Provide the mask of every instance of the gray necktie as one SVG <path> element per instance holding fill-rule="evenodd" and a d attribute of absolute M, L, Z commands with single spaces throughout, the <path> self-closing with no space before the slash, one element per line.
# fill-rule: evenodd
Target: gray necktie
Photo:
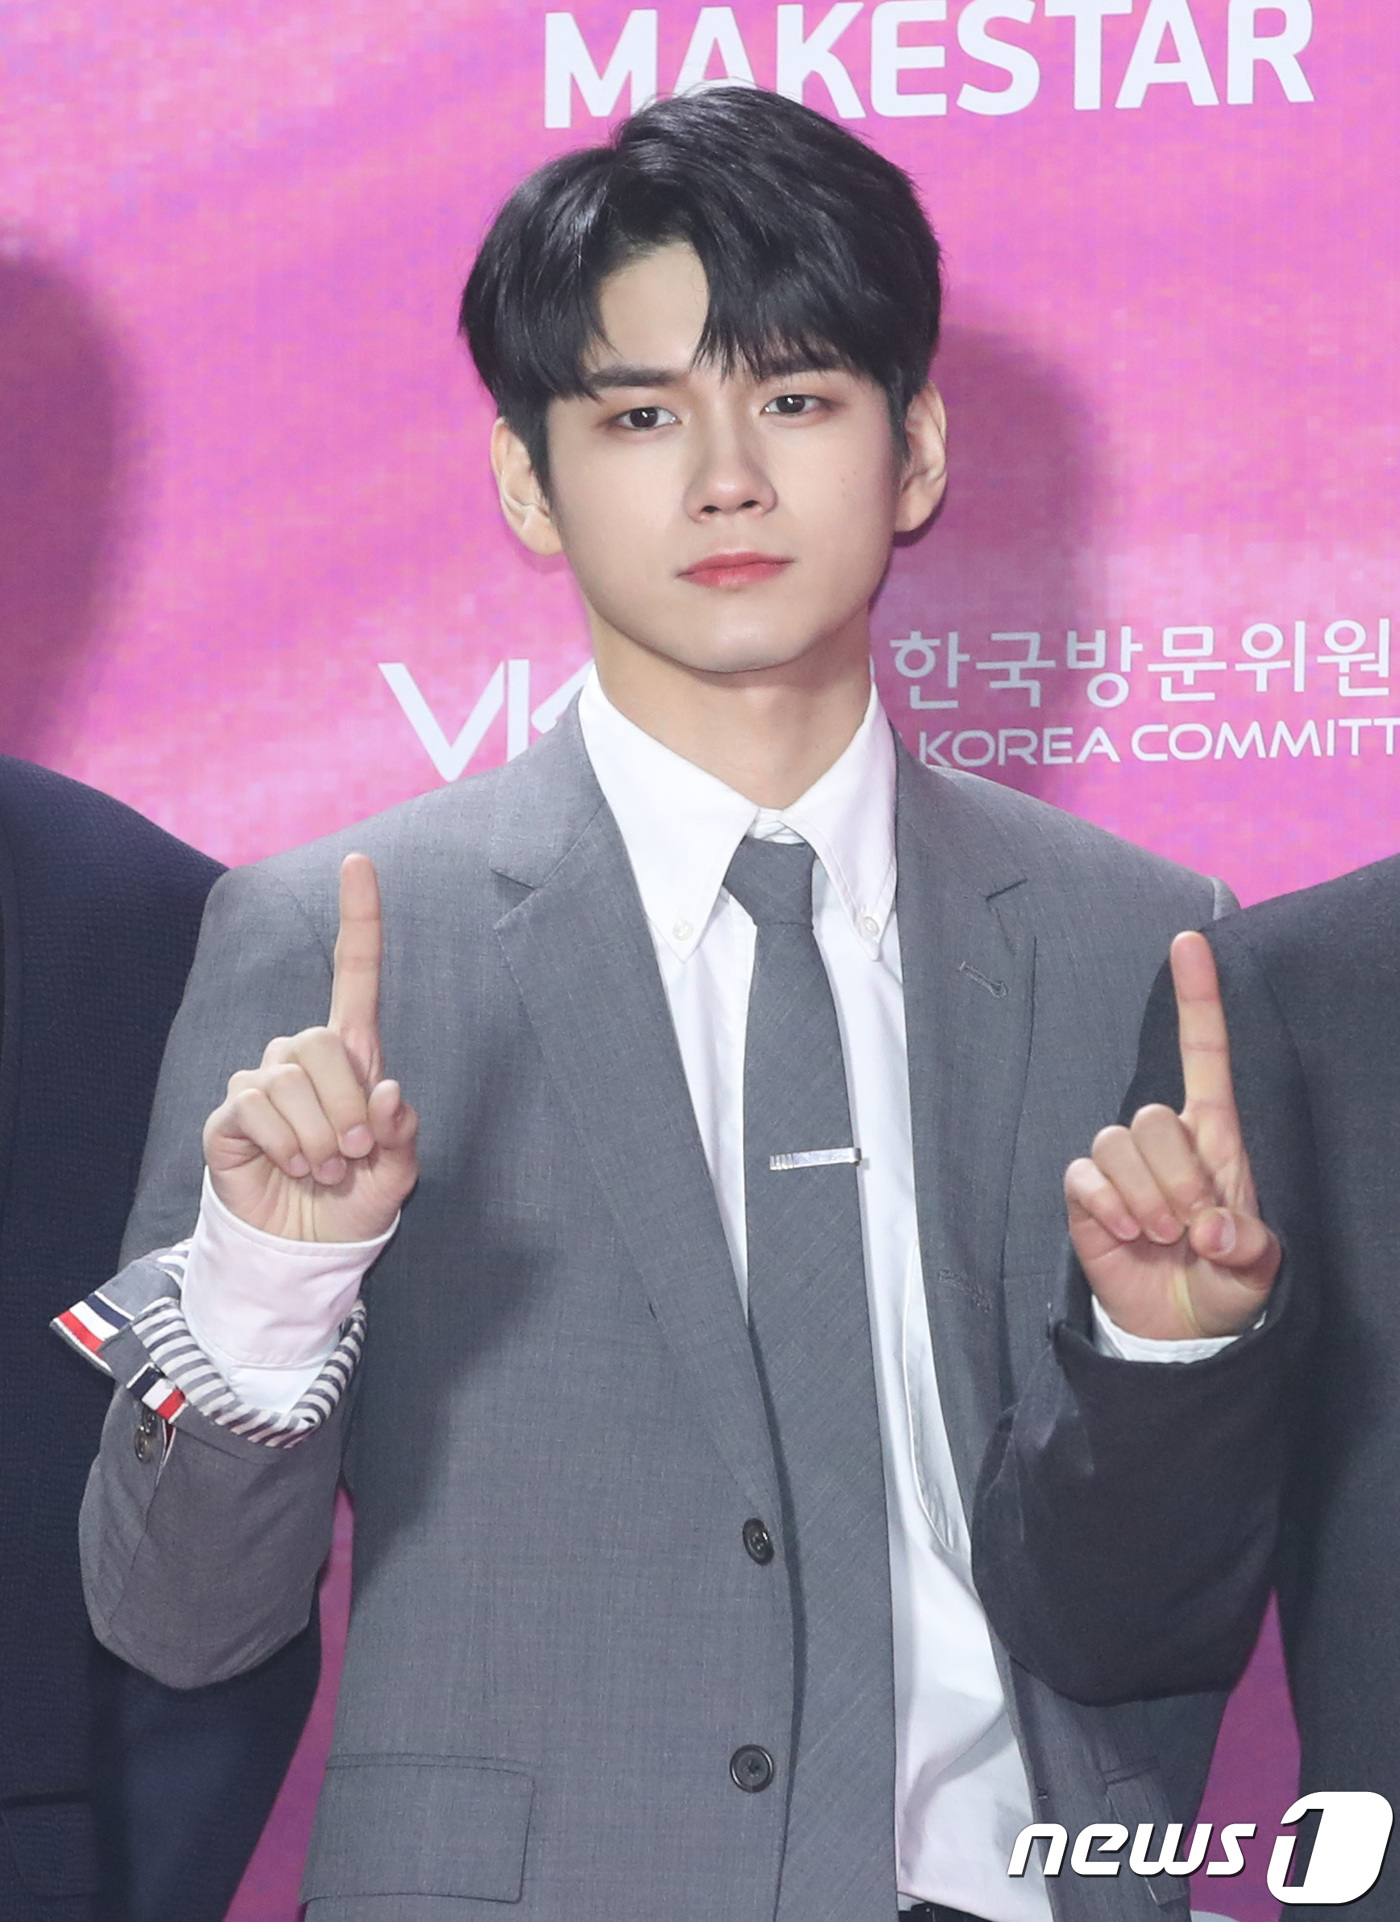
<path fill-rule="evenodd" d="M 812 926 L 812 848 L 745 839 L 733 858 L 724 883 L 758 926 L 748 1014 L 744 1084 L 745 1174 L 750 1330 L 770 1419 L 784 1503 L 783 1536 L 793 1595 L 797 1696 L 789 1819 L 778 1922 L 886 1922 L 896 1908 L 894 1852 L 894 1716 L 887 1528 L 856 1167 L 843 1056 L 833 996 Z"/>

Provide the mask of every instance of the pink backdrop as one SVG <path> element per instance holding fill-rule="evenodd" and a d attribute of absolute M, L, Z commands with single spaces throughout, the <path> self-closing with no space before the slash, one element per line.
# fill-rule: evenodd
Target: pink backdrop
<path fill-rule="evenodd" d="M 879 683 L 914 749 L 1011 781 L 1231 882 L 1246 901 L 1326 877 L 1392 850 L 1400 700 L 1390 665 L 1396 494 L 1396 15 L 1390 0 L 1311 11 L 1305 0 L 1126 0 L 1096 24 L 1090 0 L 949 0 L 638 10 L 601 0 L 553 16 L 522 0 L 206 0 L 189 9 L 154 0 L 33 1 L 0 14 L 6 93 L 0 136 L 0 744 L 108 789 L 226 861 L 255 859 L 523 748 L 586 658 L 582 623 L 563 568 L 525 560 L 497 523 L 482 452 L 489 411 L 452 331 L 458 287 L 491 210 L 527 166 L 584 140 L 652 88 L 747 70 L 845 118 L 917 176 L 947 249 L 951 297 L 940 371 L 952 414 L 954 477 L 947 509 L 926 538 L 898 552 L 875 617 Z M 1262 1864 L 1291 1787 L 1292 1739 L 1272 1638 L 1233 1707 L 1206 1815 L 1261 1823 L 1247 1876 L 1201 1884 L 1197 1901 L 1247 1922 L 1272 1914 Z M 324 1707 L 236 1909 L 237 1922 L 287 1922 L 326 1725 Z"/>

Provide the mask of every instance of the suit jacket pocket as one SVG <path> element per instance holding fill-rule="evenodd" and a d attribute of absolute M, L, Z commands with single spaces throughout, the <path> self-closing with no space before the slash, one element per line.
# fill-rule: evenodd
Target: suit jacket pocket
<path fill-rule="evenodd" d="M 302 1898 L 401 1895 L 440 1896 L 515 1902 L 520 1899 L 534 1785 L 533 1776 L 513 1763 L 462 1758 L 372 1755 L 338 1757 L 329 1765 L 303 1881 Z"/>

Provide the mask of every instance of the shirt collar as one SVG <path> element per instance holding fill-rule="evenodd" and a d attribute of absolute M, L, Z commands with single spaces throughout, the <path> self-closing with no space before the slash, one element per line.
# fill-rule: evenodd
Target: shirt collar
<path fill-rule="evenodd" d="M 750 831 L 766 839 L 788 828 L 811 845 L 864 950 L 877 958 L 895 894 L 894 806 L 896 769 L 893 740 L 873 685 L 863 721 L 842 755 L 797 801 L 784 810 L 765 810 L 645 733 L 610 703 L 593 671 L 581 691 L 578 711 L 586 752 L 626 845 L 645 911 L 656 936 L 682 961 L 694 952 L 715 910 L 728 866 L 739 841 Z"/>

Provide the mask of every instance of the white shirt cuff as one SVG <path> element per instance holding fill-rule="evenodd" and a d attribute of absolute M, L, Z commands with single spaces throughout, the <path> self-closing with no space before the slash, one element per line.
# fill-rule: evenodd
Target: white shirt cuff
<path fill-rule="evenodd" d="M 1094 1347 L 1100 1352 L 1120 1359 L 1151 1362 L 1192 1362 L 1210 1358 L 1230 1346 L 1237 1336 L 1166 1339 L 1138 1336 L 1121 1329 L 1109 1316 L 1095 1297 L 1092 1302 Z"/>
<path fill-rule="evenodd" d="M 268 1234 L 242 1222 L 218 1200 L 206 1171 L 182 1292 L 182 1310 L 191 1335 L 240 1397 L 258 1407 L 283 1410 L 294 1406 L 333 1351 L 364 1274 L 398 1227 L 398 1217 L 384 1234 L 372 1240 L 348 1243 L 309 1243 Z"/>

